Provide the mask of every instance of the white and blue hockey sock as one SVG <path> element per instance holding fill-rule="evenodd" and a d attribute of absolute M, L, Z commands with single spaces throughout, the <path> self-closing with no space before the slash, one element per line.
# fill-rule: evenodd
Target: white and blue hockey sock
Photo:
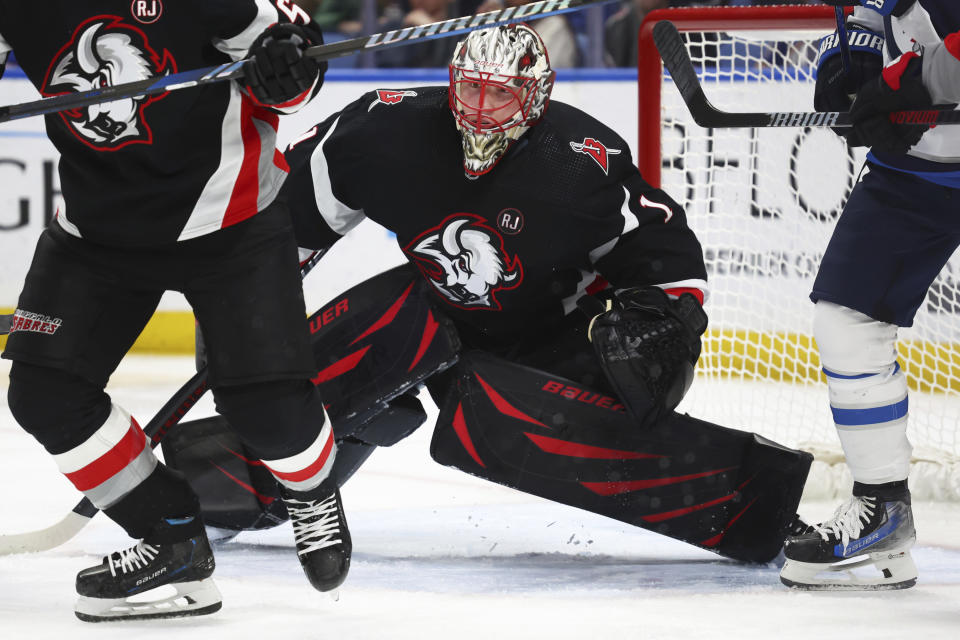
<path fill-rule="evenodd" d="M 897 326 L 874 320 L 863 314 L 835 304 L 821 301 L 815 306 L 815 334 L 828 384 L 831 409 L 848 465 L 855 481 L 872 485 L 907 479 L 912 448 L 906 434 L 908 411 L 908 393 L 906 377 L 896 361 Z"/>

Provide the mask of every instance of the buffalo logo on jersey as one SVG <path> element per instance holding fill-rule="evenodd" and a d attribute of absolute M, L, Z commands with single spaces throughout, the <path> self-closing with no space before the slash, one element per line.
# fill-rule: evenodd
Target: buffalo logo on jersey
<path fill-rule="evenodd" d="M 393 105 L 398 104 L 406 97 L 413 97 L 418 96 L 416 92 L 407 90 L 403 91 L 383 90 L 376 90 L 377 99 L 372 102 L 368 108 L 368 112 L 372 110 L 377 104 Z"/>
<path fill-rule="evenodd" d="M 77 28 L 70 42 L 59 51 L 47 72 L 42 91 L 45 96 L 63 95 L 67 93 L 89 91 L 176 72 L 176 64 L 168 50 L 164 50 L 161 55 L 151 48 L 144 33 L 137 28 L 123 23 L 121 18 L 113 16 L 97 16 L 86 21 Z M 143 116 L 144 108 L 167 94 L 126 98 L 61 112 L 61 116 L 78 138 L 93 149 L 111 151 L 135 143 L 152 144 L 152 131 Z"/>
<path fill-rule="evenodd" d="M 603 170 L 605 174 L 608 174 L 609 167 L 608 162 L 608 156 L 620 154 L 622 150 L 616 149 L 608 148 L 602 143 L 593 138 L 586 137 L 582 143 L 570 142 L 570 146 L 573 151 L 578 153 L 582 153 L 591 157 Z"/>
<path fill-rule="evenodd" d="M 497 291 L 513 289 L 519 286 L 523 279 L 522 265 L 518 256 L 511 258 L 506 253 L 502 236 L 480 216 L 473 214 L 456 214 L 445 219 L 440 225 L 422 233 L 403 249 L 428 280 L 449 303 L 463 309 L 485 309 L 498 310 L 502 308 L 496 297 Z"/>

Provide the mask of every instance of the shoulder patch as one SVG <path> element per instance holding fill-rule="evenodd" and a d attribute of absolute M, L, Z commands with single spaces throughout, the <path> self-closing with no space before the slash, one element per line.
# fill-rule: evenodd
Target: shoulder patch
<path fill-rule="evenodd" d="M 372 110 L 377 104 L 393 105 L 398 104 L 406 97 L 414 97 L 418 95 L 415 91 L 407 90 L 402 91 L 388 90 L 377 90 L 376 92 L 377 98 L 369 105 L 368 112 Z"/>
<path fill-rule="evenodd" d="M 608 160 L 608 155 L 616 155 L 621 153 L 620 149 L 609 148 L 594 138 L 587 137 L 580 143 L 571 141 L 569 144 L 572 150 L 577 153 L 582 153 L 589 156 L 594 159 L 603 170 L 605 174 L 608 174 L 609 167 Z"/>

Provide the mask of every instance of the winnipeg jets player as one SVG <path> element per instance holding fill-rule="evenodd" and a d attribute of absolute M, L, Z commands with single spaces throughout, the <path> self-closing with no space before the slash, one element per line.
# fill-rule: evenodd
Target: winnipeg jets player
<path fill-rule="evenodd" d="M 250 57 L 243 84 L 225 83 L 158 96 L 119 100 L 46 116 L 47 133 L 60 153 L 60 182 L 66 206 L 41 236 L 17 308 L 4 357 L 12 360 L 8 400 L 12 414 L 53 456 L 66 478 L 140 543 L 78 573 L 77 615 L 87 621 L 208 614 L 220 608 L 220 596 L 210 577 L 215 567 L 194 492 L 184 479 L 157 460 L 137 422 L 103 392 L 107 380 L 154 311 L 165 289 L 184 292 L 207 338 L 210 381 L 218 408 L 283 486 L 288 507 L 296 523 L 298 554 L 310 581 L 320 590 L 334 589 L 346 576 L 351 546 L 336 488 L 324 483 L 334 459 L 334 437 L 321 400 L 309 379 L 314 374 L 294 242 L 287 211 L 275 199 L 287 169 L 274 144 L 279 115 L 298 109 L 320 89 L 324 70 L 301 53 L 307 45 L 323 42 L 318 27 L 291 0 L 226 0 L 195 2 L 132 2 L 121 0 L 27 2 L 0 0 L 0 72 L 11 50 L 30 80 L 44 96 L 61 95 Z M 165 585 L 176 587 L 177 596 L 130 606 L 126 600 Z"/>
<path fill-rule="evenodd" d="M 852 497 L 830 518 L 807 533 L 787 539 L 781 579 L 788 586 L 812 589 L 898 589 L 913 586 L 919 575 L 909 552 L 916 536 L 907 481 L 912 448 L 906 435 L 908 411 L 907 382 L 896 356 L 897 328 L 910 325 L 929 287 L 960 242 L 956 216 L 960 187 L 960 127 L 929 128 L 898 125 L 890 121 L 889 112 L 955 103 L 960 99 L 960 4 L 952 0 L 861 0 L 846 23 L 852 33 L 873 32 L 866 46 L 851 51 L 851 73 L 844 73 L 837 39 L 830 40 L 821 56 L 815 106 L 822 111 L 850 109 L 855 125 L 847 134 L 850 145 L 871 147 L 866 173 L 851 193 L 825 253 L 811 296 L 815 302 L 814 327 L 836 427 L 855 482 Z M 852 1 L 829 0 L 829 4 L 858 4 Z M 857 93 L 851 108 L 848 93 Z"/>

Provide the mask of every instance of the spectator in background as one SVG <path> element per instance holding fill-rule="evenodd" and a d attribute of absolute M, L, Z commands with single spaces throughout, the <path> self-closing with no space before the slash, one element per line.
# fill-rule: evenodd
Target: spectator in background
<path fill-rule="evenodd" d="M 616 67 L 633 67 L 637 65 L 638 55 L 638 32 L 641 24 L 647 13 L 653 10 L 664 8 L 678 3 L 672 3 L 667 0 L 629 0 L 622 10 L 610 17 L 605 25 L 604 34 L 605 63 L 609 66 Z"/>
<path fill-rule="evenodd" d="M 574 31 L 565 15 L 556 15 L 530 22 L 530 26 L 534 29 L 544 42 L 549 53 L 549 57 L 552 68 L 567 68 L 581 66 L 581 54 Z M 527 4 L 535 0 L 485 0 L 476 8 L 475 13 L 480 13 Z"/>
<path fill-rule="evenodd" d="M 376 57 L 376 67 L 401 68 L 447 67 L 457 44 L 457 38 L 441 38 L 417 44 L 409 45 L 378 53 Z M 391 20 L 380 25 L 383 31 L 419 26 L 452 18 L 461 14 L 453 10 L 458 5 L 450 0 L 409 0 L 409 11 L 398 20 Z"/>

